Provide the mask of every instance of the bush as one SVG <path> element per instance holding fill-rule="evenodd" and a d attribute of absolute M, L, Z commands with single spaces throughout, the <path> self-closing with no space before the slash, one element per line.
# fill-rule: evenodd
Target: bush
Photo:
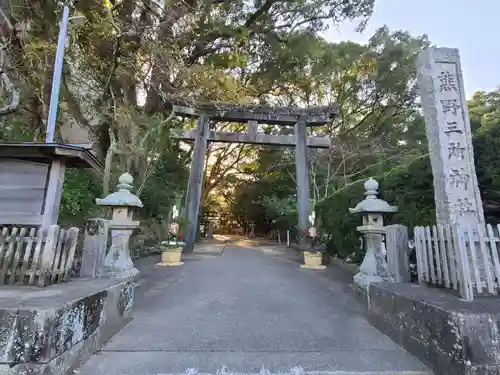
<path fill-rule="evenodd" d="M 95 199 L 101 196 L 101 187 L 95 183 L 92 177 L 92 170 L 86 169 L 68 168 L 66 171 L 64 184 L 62 192 L 59 222 L 62 227 L 76 226 L 82 229 L 86 220 L 100 212 L 103 209 L 95 204 Z"/>
<path fill-rule="evenodd" d="M 340 190 L 334 194 L 320 201 L 316 206 L 316 214 L 321 222 L 323 231 L 328 234 L 329 238 L 327 242 L 327 250 L 330 254 L 346 260 L 354 253 L 354 257 L 353 261 L 359 261 L 359 235 L 356 230 L 356 228 L 359 222 L 359 218 L 349 213 L 349 208 L 353 208 L 362 198 L 364 193 L 363 181 L 358 181 Z"/>

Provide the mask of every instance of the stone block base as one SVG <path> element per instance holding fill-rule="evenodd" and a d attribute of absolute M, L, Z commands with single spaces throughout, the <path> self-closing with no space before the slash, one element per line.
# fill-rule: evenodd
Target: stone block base
<path fill-rule="evenodd" d="M 323 270 L 327 268 L 325 265 L 314 265 L 304 264 L 300 266 L 300 268 L 305 269 Z"/>
<path fill-rule="evenodd" d="M 172 263 L 160 262 L 156 265 L 163 267 L 173 267 L 180 266 L 184 264 L 184 262 L 176 262 Z"/>
<path fill-rule="evenodd" d="M 354 284 L 350 285 L 353 295 L 359 304 L 363 306 L 366 309 L 368 309 L 368 303 L 367 290 L 359 287 Z"/>
<path fill-rule="evenodd" d="M 29 286 L 5 286 L 0 288 L 0 374 L 5 375 L 37 374 L 50 375 L 69 374 L 72 369 L 98 351 L 105 343 L 131 320 L 135 283 L 130 279 L 94 279 L 92 280 L 74 280 L 65 284 L 53 285 L 43 289 Z"/>
<path fill-rule="evenodd" d="M 436 375 L 487 375 L 500 374 L 500 297 L 480 297 L 471 302 L 462 301 L 457 297 L 446 290 L 428 288 L 417 284 L 398 284 L 380 283 L 370 285 L 367 298 L 369 319 L 372 324 L 432 369 Z"/>

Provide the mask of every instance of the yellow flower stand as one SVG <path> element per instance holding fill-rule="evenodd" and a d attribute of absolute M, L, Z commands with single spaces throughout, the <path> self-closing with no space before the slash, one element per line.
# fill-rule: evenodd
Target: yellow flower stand
<path fill-rule="evenodd" d="M 323 263 L 322 262 L 323 254 L 319 252 L 314 252 L 304 251 L 304 264 L 300 266 L 302 267 L 300 268 L 309 269 L 314 269 L 321 270 L 326 268 L 326 266 L 321 264 Z"/>
<path fill-rule="evenodd" d="M 181 260 L 182 252 L 182 248 L 180 247 L 175 247 L 177 248 L 172 248 L 164 249 L 161 254 L 161 259 L 160 263 L 157 264 L 160 266 L 179 266 L 184 264 Z"/>

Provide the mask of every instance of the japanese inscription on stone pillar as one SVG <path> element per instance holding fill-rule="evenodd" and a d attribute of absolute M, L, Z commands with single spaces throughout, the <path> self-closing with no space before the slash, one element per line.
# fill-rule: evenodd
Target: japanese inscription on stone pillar
<path fill-rule="evenodd" d="M 443 225 L 453 223 L 484 223 L 484 217 L 474 164 L 471 130 L 464 90 L 459 53 L 457 49 L 443 48 L 428 48 L 420 55 L 418 63 L 418 76 L 423 112 L 425 118 L 434 183 L 437 223 Z"/>

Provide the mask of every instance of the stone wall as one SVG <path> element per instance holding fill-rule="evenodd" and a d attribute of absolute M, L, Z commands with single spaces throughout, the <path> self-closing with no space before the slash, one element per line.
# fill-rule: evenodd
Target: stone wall
<path fill-rule="evenodd" d="M 130 280 L 95 279 L 56 285 L 44 289 L 28 288 L 12 288 L 0 291 L 0 375 L 41 374 L 64 374 L 94 353 L 108 340 L 130 321 L 134 297 L 134 283 Z"/>
<path fill-rule="evenodd" d="M 500 298 L 485 298 L 467 302 L 460 300 L 454 295 L 447 295 L 445 291 L 433 289 L 414 284 L 395 284 L 382 283 L 370 285 L 368 300 L 368 312 L 371 323 L 435 371 L 435 375 L 487 375 L 500 374 Z"/>

